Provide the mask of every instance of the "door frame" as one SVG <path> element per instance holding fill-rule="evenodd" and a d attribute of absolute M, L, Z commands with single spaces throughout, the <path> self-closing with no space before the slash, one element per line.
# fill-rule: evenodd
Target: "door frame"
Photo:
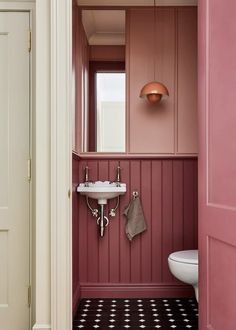
<path fill-rule="evenodd" d="M 72 106 L 72 0 L 51 0 L 51 97 L 51 326 L 53 330 L 68 330 L 72 328 L 72 203 L 71 199 L 72 191 L 72 128 L 71 122 L 72 118 L 71 112 Z"/>
<path fill-rule="evenodd" d="M 35 88 L 34 73 L 34 64 L 35 48 L 33 42 L 31 46 L 31 51 L 29 55 L 29 110 L 29 116 L 30 120 L 29 125 L 29 156 L 31 159 L 31 167 L 34 162 L 34 154 L 33 149 L 34 141 L 33 136 L 34 108 L 35 110 L 34 101 L 34 92 Z M 0 12 L 25 12 L 29 13 L 29 28 L 32 34 L 34 33 L 35 11 L 35 6 L 33 2 L 15 2 L 10 0 L 8 2 L 0 0 Z M 32 176 L 29 185 L 30 190 L 29 195 L 29 271 L 29 285 L 32 289 L 33 275 L 32 267 L 33 261 L 33 217 L 34 209 L 33 211 L 34 199 L 34 179 Z M 29 308 L 29 323 L 32 324 L 32 316 L 33 308 L 32 310 L 32 303 Z"/>
<path fill-rule="evenodd" d="M 35 146 L 35 174 L 36 180 L 35 215 L 35 258 L 34 265 L 35 269 L 34 330 L 52 329 L 57 330 L 70 330 L 72 326 L 72 249 L 71 245 L 72 237 L 72 147 L 71 124 L 72 90 L 72 0 L 36 0 L 36 33 L 35 37 L 36 49 L 36 64 L 35 69 L 36 91 Z"/>

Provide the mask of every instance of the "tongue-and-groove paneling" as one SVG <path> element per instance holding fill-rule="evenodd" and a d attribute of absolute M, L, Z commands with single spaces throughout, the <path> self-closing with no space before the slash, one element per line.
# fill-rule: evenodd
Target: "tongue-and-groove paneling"
<path fill-rule="evenodd" d="M 197 247 L 197 159 L 99 159 L 79 160 L 75 156 L 73 162 L 77 162 L 78 182 L 84 181 L 84 167 L 88 164 L 90 171 L 90 180 L 115 180 L 117 167 L 119 163 L 122 169 L 121 174 L 122 181 L 127 184 L 127 193 L 121 197 L 120 204 L 116 217 L 112 218 L 103 238 L 98 237 L 96 221 L 89 213 L 84 196 L 78 196 L 77 214 L 73 224 L 74 236 L 76 240 L 72 247 L 78 251 L 78 264 L 73 266 L 79 273 L 77 277 L 80 283 L 82 297 L 107 297 L 114 296 L 118 297 L 157 296 L 177 296 L 191 294 L 191 290 L 186 286 L 175 280 L 169 272 L 167 260 L 169 254 L 174 251 L 185 249 L 192 249 Z M 129 242 L 125 234 L 125 220 L 122 214 L 125 206 L 129 203 L 133 191 L 139 191 L 147 224 L 147 231 Z M 107 209 L 115 205 L 114 199 L 108 205 Z"/>

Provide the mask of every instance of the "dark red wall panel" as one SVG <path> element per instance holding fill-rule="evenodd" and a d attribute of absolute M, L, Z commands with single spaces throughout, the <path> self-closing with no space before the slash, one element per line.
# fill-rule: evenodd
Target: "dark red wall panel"
<path fill-rule="evenodd" d="M 79 282 L 80 284 L 79 271 L 79 244 L 78 246 L 79 238 L 79 225 L 78 221 L 79 217 L 79 197 L 76 191 L 76 188 L 80 180 L 79 173 L 80 173 L 79 168 L 79 162 L 77 158 L 73 155 L 72 162 L 72 185 L 73 189 L 72 196 L 72 225 L 73 229 L 72 244 L 72 249 L 73 271 L 73 286 L 72 290 L 73 300 L 73 313 L 76 311 L 77 305 L 79 301 L 80 295 L 80 289 Z"/>
<path fill-rule="evenodd" d="M 73 197 L 73 256 L 77 257 L 74 261 L 74 282 L 79 281 L 82 297 L 115 297 L 176 296 L 192 294 L 191 288 L 175 280 L 169 272 L 167 258 L 171 252 L 184 249 L 192 249 L 197 247 L 197 159 L 100 159 L 79 160 L 74 157 L 73 164 L 73 178 L 78 179 L 77 183 L 84 181 L 84 167 L 88 164 L 90 171 L 90 179 L 94 181 L 98 180 L 115 180 L 117 167 L 119 163 L 122 169 L 121 175 L 122 181 L 127 184 L 127 193 L 120 200 L 120 207 L 115 218 L 110 218 L 110 223 L 103 238 L 98 237 L 96 220 L 88 211 L 84 196 Z M 139 191 L 148 228 L 146 232 L 129 242 L 125 234 L 125 219 L 122 214 L 131 197 L 132 191 Z M 115 205 L 115 199 L 108 203 L 109 208 Z"/>

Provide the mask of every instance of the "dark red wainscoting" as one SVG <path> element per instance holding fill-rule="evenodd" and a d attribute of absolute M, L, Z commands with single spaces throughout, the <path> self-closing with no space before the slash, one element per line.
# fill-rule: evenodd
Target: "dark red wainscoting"
<path fill-rule="evenodd" d="M 72 247 L 73 269 L 73 286 L 72 290 L 73 300 L 73 313 L 75 313 L 77 309 L 77 307 L 80 297 L 79 272 L 79 243 L 78 245 L 79 239 L 79 225 L 78 221 L 79 215 L 78 210 L 79 212 L 79 196 L 76 191 L 76 188 L 78 184 L 79 180 L 79 163 L 78 158 L 75 157 L 77 156 L 73 156 L 72 161 L 72 186 L 73 190 L 72 195 L 72 226 L 73 230 L 72 239 Z"/>
<path fill-rule="evenodd" d="M 103 239 L 98 237 L 96 222 L 88 210 L 83 196 L 74 196 L 73 203 L 73 221 L 74 291 L 80 286 L 81 297 L 172 297 L 194 295 L 190 287 L 175 280 L 169 271 L 167 260 L 169 254 L 174 251 L 185 249 L 192 249 L 197 247 L 197 159 L 120 159 L 122 181 L 127 184 L 127 193 L 121 197 L 120 207 L 115 218 L 112 218 Z M 133 190 L 137 190 L 140 194 L 147 223 L 148 229 L 145 233 L 136 238 L 130 244 L 125 234 L 125 221 L 122 212 L 129 201 Z M 119 160 L 110 159 L 104 160 L 93 159 L 81 160 L 74 158 L 73 163 L 73 183 L 83 182 L 84 178 L 84 166 L 89 165 L 91 180 L 114 180 Z M 111 201 L 108 206 L 114 206 L 115 201 Z"/>

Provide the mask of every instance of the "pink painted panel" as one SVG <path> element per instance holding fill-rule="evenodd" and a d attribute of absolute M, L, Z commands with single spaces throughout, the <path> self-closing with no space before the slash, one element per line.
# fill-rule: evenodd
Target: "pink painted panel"
<path fill-rule="evenodd" d="M 236 45 L 235 41 L 236 33 L 236 23 L 235 18 L 236 4 L 234 0 L 227 1 L 227 5 L 219 0 L 211 0 L 205 1 L 199 0 L 199 89 L 199 96 L 198 100 L 199 108 L 199 149 L 200 153 L 199 164 L 199 229 L 200 271 L 199 294 L 200 320 L 199 329 L 226 329 L 233 330 L 236 326 L 236 315 L 232 306 L 236 306 L 236 292 L 235 288 L 236 268 L 236 221 L 236 185 L 236 155 L 235 150 L 236 129 L 235 100 L 236 68 Z M 219 90 L 223 96 L 219 96 Z"/>
<path fill-rule="evenodd" d="M 150 292 L 151 285 L 154 297 L 163 294 L 164 296 L 172 295 L 176 292 L 186 295 L 193 291 L 186 290 L 181 283 L 174 280 L 169 271 L 167 263 L 168 254 L 178 249 L 183 249 L 188 241 L 188 248 L 196 248 L 196 234 L 197 187 L 196 183 L 197 177 L 197 160 L 179 159 L 166 160 L 162 159 L 103 159 L 79 160 L 79 176 L 79 180 L 84 181 L 84 168 L 87 163 L 90 169 L 90 180 L 105 179 L 115 180 L 116 174 L 116 169 L 119 162 L 122 169 L 121 173 L 122 181 L 127 182 L 127 193 L 121 197 L 120 209 L 115 218 L 110 219 L 111 222 L 104 238 L 99 238 L 97 234 L 97 227 L 87 208 L 84 197 L 78 195 L 78 214 L 76 218 L 74 231 L 79 229 L 79 238 L 73 246 L 79 254 L 79 274 L 75 274 L 79 280 L 83 296 L 89 295 L 89 292 L 97 292 L 95 296 L 112 296 L 112 289 L 116 290 L 114 294 L 122 296 L 126 290 L 128 296 L 134 296 L 145 291 L 144 286 Z M 125 206 L 128 204 L 133 190 L 137 190 L 140 194 L 145 216 L 147 221 L 148 229 L 144 234 L 137 237 L 130 243 L 125 234 L 125 219 L 122 214 Z M 189 202 L 189 193 L 191 197 L 192 212 L 188 214 L 188 223 L 184 217 L 184 204 Z M 114 201 L 110 201 L 109 207 L 114 206 Z M 102 286 L 106 292 L 102 294 Z M 189 181 L 188 185 L 185 180 Z"/>
<path fill-rule="evenodd" d="M 236 187 L 234 178 L 236 177 L 236 160 L 234 156 L 236 152 L 235 135 L 236 111 L 232 111 L 235 107 L 235 88 L 236 83 L 235 60 L 236 48 L 232 47 L 231 42 L 234 44 L 236 27 L 233 15 L 230 15 L 230 10 L 225 10 L 222 13 L 213 7 L 213 2 L 209 0 L 211 25 L 209 27 L 210 29 L 209 52 L 210 61 L 209 66 L 209 79 L 211 83 L 210 87 L 208 116 L 210 124 L 208 128 L 209 146 L 209 155 L 208 159 L 209 163 L 209 190 L 208 194 L 209 202 L 216 204 L 236 207 Z M 229 0 L 229 8 L 235 9 L 234 1 Z M 225 94 L 223 98 L 216 92 L 220 90 Z M 227 29 L 223 31 L 222 24 L 226 25 Z M 222 6 L 219 1 L 216 1 L 217 5 Z M 229 46 L 231 51 L 225 51 Z M 224 114 L 221 113 L 224 108 Z M 226 172 L 231 175 L 225 175 Z"/>
<path fill-rule="evenodd" d="M 133 9 L 129 10 L 128 21 L 128 42 L 127 52 L 129 92 L 129 103 L 128 107 L 129 113 L 129 151 L 132 153 L 174 153 L 174 83 L 175 79 L 174 75 L 175 71 L 175 10 L 158 8 L 157 11 L 157 26 L 154 38 L 153 31 L 154 26 L 152 9 Z M 139 98 L 141 88 L 148 82 L 154 80 L 154 52 L 156 52 L 156 79 L 167 85 L 170 92 L 170 97 L 164 102 L 151 106 L 144 100 Z M 156 46 L 154 40 L 156 40 Z"/>
<path fill-rule="evenodd" d="M 213 329 L 224 329 L 227 323 L 227 329 L 236 329 L 235 305 L 231 303 L 235 300 L 236 295 L 235 278 L 236 277 L 231 275 L 234 274 L 235 276 L 236 266 L 236 247 L 214 238 L 209 238 L 209 247 L 208 251 L 209 263 L 208 268 L 210 281 L 209 282 L 209 295 L 214 303 L 214 307 L 210 306 L 211 311 L 209 314 L 209 322 Z M 216 274 L 222 274 L 222 270 L 224 270 L 224 276 L 216 276 Z M 224 315 L 222 318 L 222 314 Z"/>
<path fill-rule="evenodd" d="M 198 150 L 197 145 L 197 139 L 198 135 L 197 130 L 198 129 L 197 124 L 197 12 L 196 8 L 178 8 L 177 36 L 178 40 L 177 57 L 177 102 L 178 106 L 177 113 L 177 128 L 178 132 L 177 147 L 177 153 L 197 153 Z"/>

